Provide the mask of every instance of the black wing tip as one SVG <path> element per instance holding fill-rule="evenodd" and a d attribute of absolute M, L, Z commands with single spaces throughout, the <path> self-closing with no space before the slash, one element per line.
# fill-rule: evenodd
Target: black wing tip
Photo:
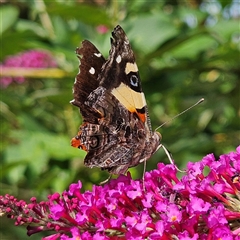
<path fill-rule="evenodd" d="M 117 52 L 113 50 L 123 48 L 122 51 L 130 53 L 130 44 L 126 34 L 120 25 L 117 25 L 112 32 L 112 37 L 110 39 L 111 45 L 110 54 L 111 56 L 111 52 Z M 123 47 L 124 46 L 126 47 Z"/>
<path fill-rule="evenodd" d="M 115 41 L 121 40 L 123 39 L 124 41 L 128 41 L 127 38 L 126 34 L 120 25 L 117 25 L 112 32 L 112 36 Z"/>
<path fill-rule="evenodd" d="M 123 31 L 122 27 L 119 25 L 115 26 L 115 27 L 113 31 L 114 32 Z"/>

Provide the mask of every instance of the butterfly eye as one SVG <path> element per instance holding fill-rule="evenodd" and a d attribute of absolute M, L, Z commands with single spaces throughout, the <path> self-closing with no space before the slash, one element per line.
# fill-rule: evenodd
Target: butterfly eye
<path fill-rule="evenodd" d="M 131 75 L 130 79 L 130 83 L 133 87 L 137 87 L 138 85 L 138 80 L 137 76 L 133 75 Z"/>

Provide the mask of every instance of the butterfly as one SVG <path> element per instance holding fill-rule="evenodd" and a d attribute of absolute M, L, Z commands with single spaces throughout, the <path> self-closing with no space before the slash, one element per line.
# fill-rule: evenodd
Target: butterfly
<path fill-rule="evenodd" d="M 80 47 L 76 49 L 76 54 L 80 61 L 80 71 L 77 75 L 74 83 L 73 90 L 74 99 L 70 102 L 79 108 L 83 121 L 76 136 L 71 141 L 71 146 L 85 150 L 87 154 L 84 160 L 84 164 L 89 167 L 98 167 L 112 174 L 124 174 L 128 169 L 148 160 L 160 147 L 161 135 L 157 131 L 152 131 L 151 124 L 144 94 L 142 90 L 140 77 L 132 48 L 126 35 L 122 28 L 118 24 L 112 32 L 111 47 L 108 59 L 105 59 L 96 47 L 90 42 L 85 39 Z"/>

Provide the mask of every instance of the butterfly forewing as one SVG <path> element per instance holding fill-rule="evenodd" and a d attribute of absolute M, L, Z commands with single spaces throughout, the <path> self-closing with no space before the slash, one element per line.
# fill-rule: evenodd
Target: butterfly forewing
<path fill-rule="evenodd" d="M 76 49 L 76 54 L 80 61 L 80 70 L 75 79 L 75 82 L 73 88 L 74 100 L 71 101 L 72 104 L 78 106 L 83 117 L 84 121 L 91 122 L 96 122 L 96 118 L 100 115 L 91 109 L 90 109 L 84 104 L 89 94 L 99 86 L 99 82 L 98 77 L 101 71 L 103 65 L 106 61 L 102 55 L 98 50 L 90 41 L 84 40 L 81 47 Z"/>

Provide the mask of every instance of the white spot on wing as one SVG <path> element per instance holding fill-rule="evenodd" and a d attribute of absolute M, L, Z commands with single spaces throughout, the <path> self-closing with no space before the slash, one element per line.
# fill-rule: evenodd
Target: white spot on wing
<path fill-rule="evenodd" d="M 136 64 L 137 63 L 133 63 L 127 62 L 125 69 L 125 73 L 128 74 L 131 72 L 138 72 L 138 68 Z"/>
<path fill-rule="evenodd" d="M 118 55 L 117 59 L 116 57 L 116 62 L 119 63 L 120 63 L 122 59 L 120 55 Z"/>
<path fill-rule="evenodd" d="M 92 66 L 89 71 L 89 73 L 93 75 L 95 72 L 95 70 Z"/>
<path fill-rule="evenodd" d="M 97 57 L 101 57 L 101 53 L 95 53 L 93 54 Z"/>

